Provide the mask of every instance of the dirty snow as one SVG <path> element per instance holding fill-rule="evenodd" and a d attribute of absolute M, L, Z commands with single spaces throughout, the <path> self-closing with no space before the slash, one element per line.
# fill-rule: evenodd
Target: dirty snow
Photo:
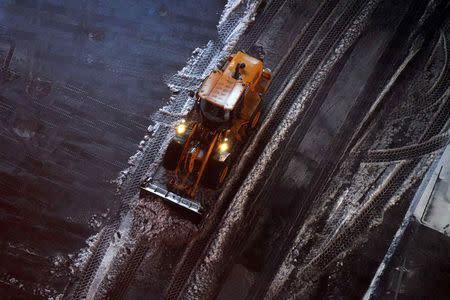
<path fill-rule="evenodd" d="M 148 201 L 148 199 L 141 199 L 131 204 L 135 209 L 130 210 L 122 219 L 119 229 L 120 237 L 115 235 L 114 240 L 109 246 L 105 255 L 88 290 L 87 298 L 93 298 L 97 295 L 104 295 L 117 276 L 117 272 L 125 263 L 133 243 L 141 238 L 147 238 L 158 249 L 162 245 L 179 245 L 185 243 L 187 238 L 197 230 L 192 224 L 170 214 L 169 210 L 157 201 Z M 260 1 L 241 1 L 229 0 L 223 12 L 218 27 L 220 41 L 211 41 L 202 49 L 198 48 L 193 51 L 192 57 L 188 60 L 187 65 L 176 75 L 190 79 L 202 79 L 227 58 L 239 39 L 253 19 Z M 153 117 L 154 123 L 148 127 L 148 133 L 139 144 L 137 152 L 128 161 L 129 167 L 121 172 L 116 180 L 118 193 L 126 185 L 145 156 L 154 155 L 148 152 L 154 143 L 158 143 L 160 147 L 151 163 L 146 175 L 150 175 L 157 170 L 159 161 L 173 133 L 166 134 L 162 143 L 156 140 L 170 124 L 165 124 Z M 197 88 L 191 85 L 184 87 L 176 85 L 170 79 L 166 82 L 173 94 L 168 104 L 159 111 L 170 117 L 182 117 L 192 108 L 193 100 L 183 96 L 182 88 L 189 90 Z M 82 266 L 91 252 L 87 250 L 80 254 L 74 267 Z M 101 224 L 96 215 L 92 220 L 91 224 L 97 228 Z M 137 230 L 144 220 L 148 221 L 141 231 Z"/>
<path fill-rule="evenodd" d="M 390 164 L 378 164 L 370 167 L 375 168 L 376 172 L 361 172 L 366 166 L 361 165 L 355 176 L 360 176 L 361 180 L 352 177 L 352 185 L 355 185 L 355 192 L 349 192 L 348 188 L 343 190 L 341 195 L 333 195 L 333 198 L 338 198 L 336 205 L 332 211 L 334 213 L 329 216 L 328 222 L 332 222 L 325 231 L 328 236 L 321 236 L 324 232 L 316 232 L 317 228 L 314 225 L 316 218 L 324 213 L 327 205 L 323 205 L 322 212 L 319 210 L 312 215 L 300 231 L 294 243 L 295 247 L 291 250 L 278 271 L 269 292 L 268 297 L 275 297 L 283 288 L 287 288 L 285 285 L 290 274 L 295 270 L 297 281 L 294 280 L 292 290 L 301 290 L 303 292 L 292 297 L 300 297 L 306 294 L 311 287 L 307 282 L 300 280 L 312 274 L 318 275 L 321 271 L 313 269 L 313 264 L 301 267 L 297 263 L 297 258 L 303 243 L 313 237 L 316 239 L 315 243 L 326 245 L 326 241 L 337 235 L 338 230 L 334 230 L 335 226 L 342 229 L 349 228 L 352 221 L 365 207 L 370 207 L 370 201 L 363 201 L 361 207 L 358 208 L 361 197 L 361 192 L 366 192 L 368 187 L 373 184 L 375 179 L 379 176 L 378 182 L 375 186 L 382 188 L 384 182 L 388 181 L 387 175 L 391 173 L 392 167 L 386 168 Z M 424 157 L 421 162 L 412 173 L 405 183 L 383 208 L 386 210 L 395 205 L 400 200 L 400 196 L 416 182 L 424 173 L 433 160 L 433 155 L 429 155 L 428 157 Z M 389 124 L 386 131 L 381 131 L 378 137 L 378 142 L 374 143 L 372 147 L 384 148 L 397 138 L 399 131 L 395 126 L 389 127 Z M 304 261 L 310 262 L 313 258 L 321 253 L 320 246 L 316 246 L 317 248 L 312 250 L 307 257 L 300 258 Z M 364 238 L 355 237 L 354 244 L 348 249 L 340 253 L 340 257 L 352 250 L 350 249 L 360 243 L 364 242 Z M 351 198 L 347 205 L 348 211 L 338 213 L 344 205 L 345 201 L 340 197 Z M 382 216 L 378 218 L 374 219 L 370 226 L 371 227 L 381 224 Z M 367 191 L 366 199 L 372 199 L 375 195 L 373 191 Z M 415 137 L 420 130 L 413 125 L 412 132 L 416 132 Z M 344 182 L 334 187 L 334 190 L 339 190 L 338 186 L 347 184 Z M 410 56 L 418 52 L 416 47 L 410 54 Z M 430 119 L 423 119 L 422 122 L 427 125 Z M 330 263 L 339 257 L 333 257 Z M 410 133 L 409 137 L 413 137 L 415 135 Z"/>
<path fill-rule="evenodd" d="M 288 138 L 293 129 L 296 125 L 299 118 L 303 113 L 305 101 L 309 100 L 315 91 L 319 88 L 334 65 L 343 55 L 347 49 L 351 46 L 361 33 L 364 28 L 371 13 L 377 5 L 378 1 L 369 1 L 361 13 L 355 20 L 327 61 L 321 65 L 316 73 L 306 86 L 295 103 L 292 106 L 286 117 L 278 128 L 277 133 L 266 146 L 261 156 L 255 164 L 250 174 L 244 182 L 230 206 L 220 229 L 208 247 L 206 256 L 198 269 L 196 269 L 189 287 L 186 296 L 190 298 L 205 297 L 207 298 L 211 296 L 218 283 L 217 278 L 213 278 L 209 275 L 218 270 L 225 262 L 228 258 L 225 254 L 224 250 L 227 246 L 232 245 L 234 234 L 246 219 L 246 215 L 247 207 L 253 198 L 249 199 L 250 195 L 254 196 L 253 190 L 258 182 L 263 179 L 269 162 L 276 161 L 276 153 Z M 276 112 L 281 104 L 284 94 L 281 94 L 278 98 L 272 109 L 271 113 L 261 126 L 261 129 L 255 137 L 258 141 L 267 127 L 270 120 L 276 116 Z M 287 86 L 286 90 L 290 88 L 299 74 L 298 72 Z M 252 147 L 258 143 L 254 142 L 247 151 L 252 152 Z M 286 278 L 284 273 L 282 278 Z M 274 294 L 269 294 L 270 298 Z"/>

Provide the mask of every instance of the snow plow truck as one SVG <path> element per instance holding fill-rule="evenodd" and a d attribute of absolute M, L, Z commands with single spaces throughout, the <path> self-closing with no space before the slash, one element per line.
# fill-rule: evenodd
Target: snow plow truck
<path fill-rule="evenodd" d="M 174 205 L 202 217 L 203 210 L 202 206 L 195 198 L 200 186 L 213 189 L 221 188 L 227 177 L 233 164 L 239 156 L 239 151 L 246 142 L 257 125 L 261 115 L 261 109 L 262 95 L 267 91 L 272 79 L 271 71 L 264 67 L 263 61 L 240 51 L 229 57 L 223 69 L 215 69 L 203 82 L 197 92 L 191 94 L 195 99 L 195 103 L 192 109 L 186 116 L 175 124 L 174 135 L 169 144 L 163 157 L 163 166 L 168 174 L 165 186 L 154 182 L 151 178 L 145 179 L 141 186 L 142 191 L 155 195 Z"/>

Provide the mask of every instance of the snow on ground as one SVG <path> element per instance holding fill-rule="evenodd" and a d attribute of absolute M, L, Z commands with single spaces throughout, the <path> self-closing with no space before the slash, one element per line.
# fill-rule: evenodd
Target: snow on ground
<path fill-rule="evenodd" d="M 146 199 L 140 199 L 130 203 L 133 208 L 122 219 L 119 229 L 120 237 L 115 235 L 114 240 L 110 245 L 103 259 L 89 288 L 88 297 L 94 297 L 97 293 L 104 294 L 110 289 L 109 284 L 114 282 L 118 270 L 122 268 L 133 248 L 134 242 L 142 238 L 150 240 L 155 248 L 152 252 L 164 245 L 182 245 L 196 229 L 192 224 L 170 213 L 169 209 L 158 201 Z M 196 48 L 187 64 L 178 74 L 167 81 L 168 87 L 172 90 L 173 94 L 168 104 L 160 110 L 165 116 L 178 118 L 187 114 L 192 109 L 193 101 L 187 97 L 185 92 L 196 88 L 192 81 L 205 78 L 212 70 L 220 65 L 230 54 L 242 34 L 253 20 L 260 1 L 229 0 L 223 12 L 218 26 L 219 40 L 210 42 L 203 48 Z M 172 132 L 164 136 L 167 126 L 173 126 L 172 122 L 161 122 L 156 115 L 153 119 L 155 124 L 149 126 L 147 134 L 139 144 L 138 151 L 128 161 L 129 167 L 121 172 L 116 180 L 118 192 L 123 190 L 133 178 L 132 176 L 143 161 L 150 156 L 150 164 L 146 176 L 152 175 L 156 170 L 165 148 L 172 136 Z M 77 261 L 72 267 L 75 272 L 88 258 L 92 250 L 88 249 L 81 252 Z M 177 76 L 187 79 L 184 87 L 175 84 Z M 160 148 L 155 153 L 150 153 L 156 144 Z M 96 218 L 93 218 L 93 225 L 97 226 Z M 135 230 L 137 226 L 140 230 Z"/>
<path fill-rule="evenodd" d="M 226 264 L 228 258 L 224 249 L 232 245 L 235 234 L 246 221 L 248 206 L 255 194 L 254 188 L 265 177 L 269 163 L 276 161 L 278 151 L 287 140 L 304 112 L 305 101 L 309 101 L 314 92 L 321 86 L 332 68 L 359 36 L 367 24 L 369 18 L 379 1 L 368 1 L 364 9 L 356 19 L 327 60 L 323 63 L 292 106 L 286 117 L 278 127 L 277 133 L 266 146 L 261 156 L 254 165 L 251 171 L 234 198 L 218 232 L 212 240 L 208 247 L 205 258 L 193 275 L 186 296 L 190 298 L 208 298 L 212 296 L 217 285 L 218 278 L 212 277 L 211 274 L 216 274 L 221 267 Z M 277 100 L 271 112 L 262 125 L 260 130 L 255 137 L 256 141 L 260 139 L 269 123 L 271 118 L 275 117 L 278 109 L 285 95 L 281 94 Z M 297 73 L 285 89 L 288 90 L 294 82 L 299 73 Z M 252 146 L 259 143 L 254 142 L 247 151 L 251 153 L 253 151 Z"/>
<path fill-rule="evenodd" d="M 234 1 L 228 1 L 226 5 L 225 6 L 218 24 L 218 29 L 219 29 L 224 26 L 225 22 L 230 18 L 230 14 L 237 9 L 238 6 L 242 5 L 244 1 L 242 0 L 238 0 Z"/>
<path fill-rule="evenodd" d="M 437 179 L 439 175 L 439 167 L 436 161 L 430 168 L 427 174 L 424 178 L 413 199 L 408 209 L 400 226 L 394 236 L 390 245 L 371 282 L 369 287 L 366 292 L 363 299 L 365 300 L 372 299 L 375 295 L 377 289 L 381 279 L 386 269 L 386 266 L 390 264 L 391 260 L 402 240 L 405 232 L 411 221 L 414 213 L 418 210 L 423 212 L 420 206 L 420 203 L 428 202 Z M 443 160 L 441 157 L 440 164 Z M 396 200 L 398 202 L 398 196 Z M 387 208 L 385 210 L 386 213 Z"/>
<path fill-rule="evenodd" d="M 40 284 L 34 284 L 32 285 L 23 283 L 19 280 L 13 276 L 9 275 L 5 275 L 0 278 L 0 284 L 7 286 L 11 286 L 15 288 L 19 291 L 24 291 L 28 293 L 34 293 L 32 294 L 43 299 L 54 300 L 61 300 L 63 295 L 59 294 L 57 290 L 48 285 L 44 286 Z"/>
<path fill-rule="evenodd" d="M 132 214 L 128 213 L 122 220 L 118 230 L 115 232 L 113 240 L 106 252 L 98 268 L 95 276 L 91 284 L 87 294 L 87 299 L 94 299 L 100 286 L 103 282 L 104 278 L 104 274 L 108 274 L 114 261 L 118 255 L 120 251 L 131 238 L 130 234 L 131 228 L 132 218 Z"/>
<path fill-rule="evenodd" d="M 159 240 L 166 244 L 173 246 L 185 244 L 188 240 L 189 237 L 197 231 L 197 227 L 188 220 L 180 218 L 175 212 L 168 210 L 166 205 L 160 200 L 150 197 L 143 198 L 142 197 L 134 209 L 136 218 L 138 222 L 135 226 L 139 229 L 144 237 L 151 243 L 155 240 Z"/>
<path fill-rule="evenodd" d="M 314 269 L 314 260 L 319 259 L 324 250 L 330 250 L 327 245 L 335 240 L 339 233 L 340 237 L 344 237 L 345 230 L 352 228 L 362 212 L 366 212 L 376 206 L 371 200 L 376 200 L 377 190 L 382 191 L 394 173 L 400 171 L 402 166 L 409 162 L 374 164 L 362 163 L 354 174 L 347 178 L 345 169 L 349 167 L 348 163 L 343 167 L 326 194 L 330 197 L 313 210 L 309 219 L 297 235 L 294 246 L 280 268 L 271 288 L 271 296 L 276 295 L 283 287 L 288 290 L 298 292 L 292 297 L 305 297 L 313 291 L 314 287 L 313 280 L 322 274 L 324 268 Z M 407 117 L 400 119 L 396 118 L 397 110 L 392 107 L 388 107 L 381 119 L 384 123 L 373 139 L 369 139 L 362 145 L 364 149 L 379 149 L 408 144 L 414 144 L 422 136 L 424 129 L 428 127 L 435 111 L 431 110 L 424 111 L 414 118 Z M 439 151 L 423 157 L 393 196 L 382 207 L 380 214 L 368 220 L 366 230 L 369 231 L 382 224 L 384 213 L 397 205 L 407 191 L 417 185 L 428 168 L 439 155 Z M 328 267 L 336 272 L 342 267 L 336 259 L 341 258 L 366 241 L 365 232 L 359 232 L 349 238 L 351 242 L 350 247 L 346 243 L 328 263 Z M 406 84 L 401 84 L 394 96 L 397 101 L 390 102 L 399 107 L 406 107 L 403 102 L 412 101 L 407 97 L 399 97 L 406 89 L 410 89 L 411 81 L 407 80 Z M 323 231 L 316 221 L 323 215 L 330 213 Z M 314 241 L 313 249 L 306 253 L 302 253 L 302 247 L 310 240 Z M 291 273 L 295 271 L 295 279 L 290 281 L 290 285 L 286 287 L 286 280 Z M 329 199 L 338 199 L 335 205 L 328 206 Z M 429 86 L 434 86 L 432 81 Z M 419 72 L 415 75 L 420 76 Z"/>
<path fill-rule="evenodd" d="M 224 35 L 219 36 L 220 41 L 209 41 L 205 48 L 195 48 L 185 67 L 176 74 L 187 79 L 186 86 L 181 87 L 176 84 L 177 81 L 175 76 L 167 80 L 167 85 L 174 93 L 167 104 L 159 110 L 165 115 L 179 118 L 183 117 L 191 110 L 194 103 L 193 99 L 187 97 L 185 93 L 180 93 L 180 90 L 185 89 L 189 91 L 194 90 L 198 87 L 198 83 L 193 85 L 189 80 L 196 79 L 204 79 L 213 69 L 218 67 L 231 53 L 238 41 L 253 19 L 260 1 L 229 0 L 222 14 L 218 27 L 218 31 Z M 163 124 L 153 118 L 155 125 L 150 125 L 148 129 L 148 134 L 139 144 L 139 148 L 135 155 L 130 158 L 129 163 L 130 167 L 122 171 L 116 181 L 120 188 L 130 175 L 134 173 L 137 165 L 142 159 L 143 153 L 151 146 L 154 141 L 153 137 L 158 136 L 158 130 L 165 126 L 173 126 L 175 123 Z M 164 150 L 172 136 L 170 133 L 163 142 L 160 150 Z M 150 170 L 146 176 L 150 175 L 156 170 Z M 162 156 L 163 152 L 161 151 L 155 161 Z"/>
<path fill-rule="evenodd" d="M 70 272 L 75 275 L 77 271 L 83 270 L 88 259 L 92 253 L 92 249 L 94 248 L 97 243 L 101 234 L 101 231 L 94 235 L 93 235 L 86 240 L 86 243 L 87 247 L 81 249 L 74 257 L 73 261 L 70 267 Z"/>

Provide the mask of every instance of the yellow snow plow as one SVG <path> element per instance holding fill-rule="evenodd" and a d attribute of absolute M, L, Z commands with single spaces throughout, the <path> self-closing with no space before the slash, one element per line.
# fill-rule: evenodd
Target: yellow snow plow
<path fill-rule="evenodd" d="M 179 120 L 175 127 L 175 134 L 168 146 L 163 158 L 163 165 L 168 174 L 165 186 L 155 183 L 150 179 L 146 179 L 141 186 L 142 190 L 158 196 L 175 205 L 191 211 L 198 215 L 202 214 L 202 206 L 195 199 L 200 186 L 215 189 L 220 189 L 227 177 L 233 164 L 238 156 L 238 146 L 246 142 L 252 130 L 257 126 L 261 113 L 261 97 L 267 91 L 272 79 L 271 71 L 263 66 L 263 62 L 243 52 L 238 52 L 230 56 L 225 66 L 220 70 L 214 70 L 204 81 L 195 95 L 196 101 L 193 108 L 184 119 Z"/>

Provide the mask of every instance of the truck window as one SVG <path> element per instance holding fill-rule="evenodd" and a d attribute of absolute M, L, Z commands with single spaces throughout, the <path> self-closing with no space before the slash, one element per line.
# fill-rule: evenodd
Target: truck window
<path fill-rule="evenodd" d="M 221 123 L 226 122 L 229 120 L 229 116 L 230 114 L 229 110 L 225 110 L 222 108 L 213 104 L 208 101 L 204 99 L 200 99 L 200 105 L 201 111 L 204 117 L 208 119 L 210 121 L 216 123 Z"/>

